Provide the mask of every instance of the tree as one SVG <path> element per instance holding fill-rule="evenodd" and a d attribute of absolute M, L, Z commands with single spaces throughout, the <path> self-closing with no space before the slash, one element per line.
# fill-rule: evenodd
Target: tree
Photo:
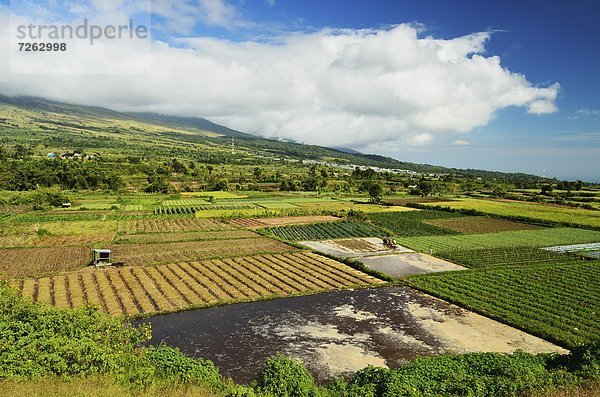
<path fill-rule="evenodd" d="M 433 193 L 434 187 L 433 183 L 430 181 L 425 180 L 421 180 L 418 184 L 415 190 L 415 192 L 419 195 L 423 197 L 427 197 Z"/>
<path fill-rule="evenodd" d="M 305 191 L 315 191 L 317 190 L 318 182 L 317 178 L 313 176 L 310 176 L 303 180 L 302 185 L 302 189 Z"/>
<path fill-rule="evenodd" d="M 541 190 L 541 194 L 546 195 L 551 195 L 551 194 L 553 191 L 553 186 L 550 184 L 544 184 L 546 185 L 542 185 Z"/>
<path fill-rule="evenodd" d="M 167 193 L 169 188 L 165 178 L 159 175 L 149 175 L 147 179 L 149 184 L 144 190 L 149 193 Z"/>
<path fill-rule="evenodd" d="M 253 173 L 254 177 L 257 182 L 260 182 L 262 176 L 262 172 L 261 168 L 257 167 L 255 167 L 253 171 Z"/>
<path fill-rule="evenodd" d="M 228 180 L 224 178 L 223 178 L 217 181 L 212 185 L 211 190 L 216 191 L 227 191 L 228 189 Z"/>
<path fill-rule="evenodd" d="M 383 194 L 383 188 L 380 183 L 376 182 L 372 182 L 368 188 L 368 193 L 371 198 L 371 201 L 377 203 L 381 201 Z"/>

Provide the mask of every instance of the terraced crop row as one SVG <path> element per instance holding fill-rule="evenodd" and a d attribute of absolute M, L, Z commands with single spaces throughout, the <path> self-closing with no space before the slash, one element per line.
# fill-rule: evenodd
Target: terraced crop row
<path fill-rule="evenodd" d="M 378 237 L 385 236 L 385 232 L 378 228 L 366 223 L 350 221 L 335 222 L 319 223 L 304 225 L 297 225 L 269 228 L 263 229 L 268 233 L 288 241 L 324 240 L 331 239 L 353 237 Z"/>
<path fill-rule="evenodd" d="M 119 227 L 120 231 L 134 234 L 145 233 L 185 232 L 190 231 L 203 231 L 216 230 L 233 229 L 225 223 L 216 220 L 189 218 L 176 218 L 174 219 L 144 219 L 122 222 Z"/>
<path fill-rule="evenodd" d="M 117 237 L 117 242 L 122 243 L 149 244 L 176 242 L 207 241 L 214 240 L 225 240 L 251 238 L 260 238 L 260 235 L 249 230 L 242 230 L 237 229 L 233 230 L 201 231 L 195 231 L 168 233 L 154 233 L 132 234 L 127 234 Z"/>
<path fill-rule="evenodd" d="M 162 202 L 163 207 L 164 206 L 187 206 L 206 205 L 210 203 L 206 200 L 197 198 L 189 198 L 191 199 L 170 200 L 166 200 Z"/>
<path fill-rule="evenodd" d="M 91 253 L 89 248 L 83 247 L 68 247 L 29 248 L 20 248 L 0 249 L 0 273 L 10 277 L 24 277 L 65 271 L 76 270 L 87 265 L 91 262 Z"/>
<path fill-rule="evenodd" d="M 336 261 L 313 253 L 301 252 L 295 253 L 253 256 L 209 261 L 175 263 L 161 266 L 96 270 L 91 269 L 50 277 L 15 281 L 22 295 L 36 302 L 45 302 L 55 306 L 72 308 L 93 305 L 110 314 L 131 316 L 156 312 L 167 312 L 217 304 L 312 293 L 349 288 L 364 287 L 383 282 Z"/>
<path fill-rule="evenodd" d="M 19 222 L 68 222 L 89 221 L 93 221 L 102 220 L 103 215 L 99 214 L 92 214 L 75 213 L 71 214 L 21 214 L 10 217 L 10 221 Z"/>
<path fill-rule="evenodd" d="M 262 228 L 268 226 L 267 224 L 260 219 L 252 218 L 241 218 L 239 219 L 233 219 L 229 221 L 230 224 L 236 226 L 248 228 Z"/>
<path fill-rule="evenodd" d="M 188 261 L 271 253 L 276 253 L 296 251 L 296 249 L 280 241 L 260 236 L 249 241 L 247 237 L 234 239 L 210 240 L 165 243 L 139 244 L 114 244 L 106 247 L 113 251 L 113 258 L 127 266 L 139 266 L 156 265 L 174 262 L 184 262 Z"/>
<path fill-rule="evenodd" d="M 229 205 L 213 204 L 208 204 L 206 205 L 180 206 L 164 206 L 156 207 L 154 211 L 155 215 L 169 215 L 190 214 L 194 214 L 199 211 L 212 210 L 233 210 L 254 209 L 258 207 L 253 204 L 233 204 Z"/>
<path fill-rule="evenodd" d="M 6 220 L 11 217 L 12 214 L 8 213 L 0 213 L 0 221 Z"/>
<path fill-rule="evenodd" d="M 284 226 L 328 222 L 336 221 L 340 219 L 332 216 L 322 216 L 314 215 L 312 216 L 290 216 L 271 218 L 247 218 L 233 219 L 228 222 L 233 225 L 254 229 L 260 228 Z"/>
<path fill-rule="evenodd" d="M 570 348 L 583 343 L 600 339 L 600 261 L 577 261 L 569 263 L 527 267 L 487 269 L 410 277 L 407 282 L 417 288 L 522 329 L 528 332 Z"/>

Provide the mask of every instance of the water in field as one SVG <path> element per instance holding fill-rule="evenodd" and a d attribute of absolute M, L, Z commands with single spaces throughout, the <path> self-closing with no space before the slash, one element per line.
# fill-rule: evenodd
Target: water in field
<path fill-rule="evenodd" d="M 560 350 L 554 346 L 537 338 L 404 287 L 388 287 L 376 289 L 336 292 L 309 296 L 232 305 L 157 316 L 137 323 L 152 322 L 153 344 L 164 342 L 177 346 L 190 356 L 208 358 L 215 362 L 223 374 L 243 383 L 251 381 L 266 359 L 278 352 L 301 359 L 319 381 L 323 382 L 352 373 L 370 364 L 376 366 L 398 367 L 405 361 L 418 355 L 442 353 L 450 350 L 458 352 L 481 351 L 510 351 L 521 349 L 534 352 Z"/>

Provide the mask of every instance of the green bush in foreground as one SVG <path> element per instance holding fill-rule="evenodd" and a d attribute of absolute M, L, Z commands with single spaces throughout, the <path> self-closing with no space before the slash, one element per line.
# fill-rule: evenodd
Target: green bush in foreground
<path fill-rule="evenodd" d="M 0 282 L 0 381 L 21 381 L 49 379 L 72 380 L 105 377 L 137 393 L 150 389 L 163 388 L 167 390 L 203 390 L 220 395 L 235 397 L 273 396 L 290 397 L 380 397 L 403 396 L 417 397 L 436 396 L 522 396 L 537 391 L 576 385 L 592 380 L 600 381 L 600 342 L 595 342 L 576 349 L 569 355 L 533 355 L 521 352 L 510 355 L 494 353 L 479 353 L 460 355 L 446 355 L 418 358 L 398 369 L 366 368 L 356 373 L 349 381 L 339 380 L 325 387 L 317 385 L 308 370 L 298 361 L 279 355 L 268 360 L 250 387 L 236 385 L 222 378 L 214 364 L 206 360 L 189 358 L 178 349 L 162 345 L 158 347 L 143 347 L 150 334 L 149 328 L 135 328 L 124 320 L 108 316 L 93 309 L 67 310 L 32 304 L 17 296 L 6 282 Z"/>

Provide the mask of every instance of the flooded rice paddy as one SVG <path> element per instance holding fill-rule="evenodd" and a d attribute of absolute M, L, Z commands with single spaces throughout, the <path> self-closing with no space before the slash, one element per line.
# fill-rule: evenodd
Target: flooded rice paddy
<path fill-rule="evenodd" d="M 555 351 L 564 352 L 561 348 L 520 331 L 405 287 L 385 287 L 385 288 L 345 291 L 268 301 L 246 303 L 163 315 L 136 322 L 152 324 L 153 344 L 164 342 L 179 347 L 189 356 L 206 358 L 214 361 L 223 374 L 243 383 L 251 381 L 266 359 L 278 352 L 301 359 L 320 382 L 348 375 L 368 365 L 393 368 L 416 356 L 435 354 L 451 351 L 458 353 L 481 351 L 511 352 L 520 349 L 534 353 Z"/>

